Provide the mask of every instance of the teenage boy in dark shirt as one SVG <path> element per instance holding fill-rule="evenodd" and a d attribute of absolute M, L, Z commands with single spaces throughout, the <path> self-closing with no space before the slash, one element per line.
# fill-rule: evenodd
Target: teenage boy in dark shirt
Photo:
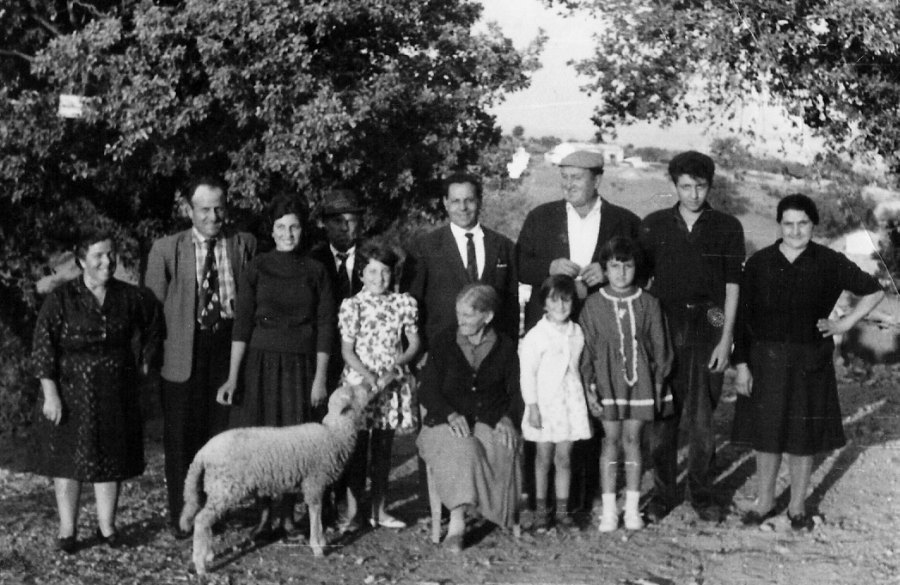
<path fill-rule="evenodd" d="M 670 380 L 676 408 L 676 416 L 654 422 L 650 429 L 650 445 L 655 472 L 655 494 L 647 511 L 651 521 L 664 517 L 676 504 L 678 430 L 685 431 L 688 446 L 687 497 L 701 519 L 707 521 L 720 521 L 721 510 L 714 497 L 712 486 L 715 450 L 715 438 L 712 423 L 713 413 L 721 394 L 724 372 L 729 363 L 739 292 L 741 268 L 745 253 L 743 228 L 736 218 L 711 207 L 707 201 L 716 167 L 710 157 L 695 151 L 680 153 L 670 161 L 668 172 L 676 188 L 678 202 L 674 207 L 650 213 L 641 223 L 639 237 L 650 262 L 650 291 L 661 301 L 676 352 L 674 371 Z"/>

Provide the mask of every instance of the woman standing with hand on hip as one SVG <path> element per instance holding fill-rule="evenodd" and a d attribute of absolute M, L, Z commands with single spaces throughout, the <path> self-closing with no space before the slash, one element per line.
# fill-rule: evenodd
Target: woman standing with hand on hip
<path fill-rule="evenodd" d="M 777 207 L 777 217 L 782 237 L 774 244 L 757 252 L 747 261 L 743 274 L 734 359 L 738 374 L 736 382 L 739 399 L 736 406 L 733 442 L 752 445 L 756 453 L 759 492 L 755 508 L 742 517 L 745 525 L 759 525 L 775 515 L 775 484 L 783 455 L 787 453 L 791 484 L 791 495 L 787 515 L 793 530 L 811 530 L 814 524 L 805 504 L 815 454 L 842 447 L 845 443 L 833 361 L 833 336 L 847 332 L 882 300 L 883 294 L 876 281 L 841 254 L 811 241 L 813 230 L 819 219 L 815 203 L 805 195 L 795 194 L 782 198 Z M 861 297 L 855 307 L 840 319 L 829 320 L 829 315 L 844 289 Z"/>

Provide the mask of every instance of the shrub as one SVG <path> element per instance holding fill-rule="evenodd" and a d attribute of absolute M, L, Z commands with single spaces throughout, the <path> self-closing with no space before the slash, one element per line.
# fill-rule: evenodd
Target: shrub
<path fill-rule="evenodd" d="M 708 199 L 711 206 L 720 211 L 733 215 L 740 215 L 746 213 L 749 209 L 749 203 L 746 197 L 742 195 L 738 187 L 738 182 L 726 176 L 716 174 L 713 187 L 710 192 Z"/>
<path fill-rule="evenodd" d="M 0 434 L 5 434 L 23 429 L 30 423 L 32 411 L 36 400 L 35 383 L 29 374 L 29 367 L 28 353 L 24 343 L 4 323 L 0 321 Z"/>

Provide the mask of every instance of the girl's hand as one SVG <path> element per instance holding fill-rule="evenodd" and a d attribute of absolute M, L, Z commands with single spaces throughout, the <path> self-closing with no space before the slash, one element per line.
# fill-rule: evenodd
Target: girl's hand
<path fill-rule="evenodd" d="M 528 423 L 532 428 L 537 429 L 542 429 L 542 421 L 540 412 L 538 406 L 535 404 L 531 405 L 528 405 Z"/>
<path fill-rule="evenodd" d="M 603 408 L 599 401 L 597 393 L 596 384 L 591 383 L 585 394 L 588 408 L 591 415 L 599 419 L 603 411 Z"/>
<path fill-rule="evenodd" d="M 392 370 L 387 372 L 381 376 L 376 380 L 376 384 L 379 389 L 387 387 L 388 385 L 399 377 L 395 371 Z"/>
<path fill-rule="evenodd" d="M 736 366 L 737 374 L 735 381 L 735 387 L 737 394 L 748 397 L 752 394 L 753 377 L 747 364 L 743 363 Z"/>
<path fill-rule="evenodd" d="M 318 407 L 324 404 L 327 397 L 326 384 L 324 378 L 320 379 L 316 377 L 313 382 L 311 392 L 311 406 Z"/>
<path fill-rule="evenodd" d="M 217 391 L 216 400 L 219 404 L 226 405 L 231 405 L 233 400 L 233 396 L 236 389 L 236 380 L 229 377 Z"/>
<path fill-rule="evenodd" d="M 655 406 L 657 414 L 663 413 L 663 407 L 664 385 L 661 383 L 654 385 L 654 390 Z"/>
<path fill-rule="evenodd" d="M 61 422 L 63 411 L 61 400 L 58 395 L 54 395 L 45 397 L 42 408 L 42 415 L 55 425 L 57 425 Z"/>

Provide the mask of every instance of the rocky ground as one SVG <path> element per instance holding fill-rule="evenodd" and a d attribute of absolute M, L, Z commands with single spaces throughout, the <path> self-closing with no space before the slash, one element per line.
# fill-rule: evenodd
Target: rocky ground
<path fill-rule="evenodd" d="M 341 539 L 331 532 L 326 558 L 314 559 L 304 543 L 274 543 L 259 547 L 240 547 L 253 519 L 249 509 L 231 518 L 219 540 L 223 549 L 210 575 L 200 580 L 190 569 L 190 541 L 175 541 L 164 528 L 165 503 L 159 421 L 148 424 L 148 470 L 143 476 L 125 485 L 118 523 L 127 546 L 112 551 L 89 540 L 96 523 L 91 497 L 84 498 L 81 534 L 84 548 L 70 557 L 52 550 L 57 522 L 50 482 L 27 472 L 28 441 L 24 437 L 6 438 L 0 455 L 0 558 L 0 584 L 161 583 L 266 584 L 283 583 L 414 584 L 487 583 L 570 584 L 579 583 L 741 585 L 769 583 L 831 585 L 900 583 L 900 400 L 897 390 L 900 367 L 852 365 L 841 370 L 841 392 L 848 446 L 817 460 L 809 504 L 821 513 L 812 533 L 793 533 L 782 516 L 763 529 L 747 529 L 740 524 L 739 513 L 750 506 L 754 497 L 753 462 L 750 454 L 727 443 L 733 403 L 727 399 L 717 413 L 719 452 L 716 483 L 722 500 L 732 502 L 727 517 L 719 524 L 703 523 L 683 504 L 662 522 L 635 533 L 597 534 L 595 522 L 576 532 L 514 535 L 476 525 L 474 543 L 457 556 L 429 543 L 425 504 L 417 498 L 414 448 L 411 437 L 398 440 L 392 477 L 393 513 L 410 522 L 407 530 L 372 530 Z M 781 506 L 786 505 L 786 477 L 780 478 Z"/>

